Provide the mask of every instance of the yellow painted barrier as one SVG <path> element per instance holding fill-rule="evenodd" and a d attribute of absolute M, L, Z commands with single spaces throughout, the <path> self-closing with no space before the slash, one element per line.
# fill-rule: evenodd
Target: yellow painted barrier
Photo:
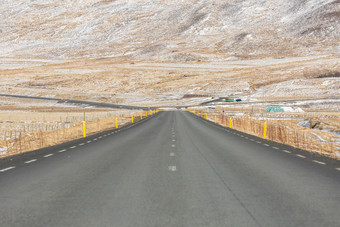
<path fill-rule="evenodd" d="M 132 114 L 131 118 L 131 122 L 134 123 L 134 116 Z"/>
<path fill-rule="evenodd" d="M 146 118 L 148 115 L 148 111 L 146 111 Z"/>
<path fill-rule="evenodd" d="M 116 128 L 118 128 L 118 118 L 116 118 Z"/>
<path fill-rule="evenodd" d="M 143 114 L 141 112 L 140 115 L 141 121 L 143 118 Z"/>
<path fill-rule="evenodd" d="M 85 139 L 86 135 L 86 123 L 87 122 L 83 121 L 83 136 Z"/>
<path fill-rule="evenodd" d="M 217 122 L 217 117 L 215 115 L 215 125 Z"/>
<path fill-rule="evenodd" d="M 264 126 L 264 131 L 263 138 L 266 139 L 267 129 L 267 123 L 265 123 Z"/>
<path fill-rule="evenodd" d="M 206 121 L 208 118 L 208 114 L 206 114 Z"/>
<path fill-rule="evenodd" d="M 230 117 L 230 128 L 232 128 L 232 119 Z"/>

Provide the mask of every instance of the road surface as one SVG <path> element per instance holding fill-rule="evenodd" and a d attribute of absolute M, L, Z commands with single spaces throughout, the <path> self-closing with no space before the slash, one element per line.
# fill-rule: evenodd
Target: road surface
<path fill-rule="evenodd" d="M 340 162 L 320 157 L 282 145 L 267 141 L 229 129 L 223 128 L 187 112 L 173 111 L 160 113 L 145 121 L 119 131 L 110 131 L 56 147 L 7 159 L 0 160 L 0 226 L 83 226 L 115 226 L 119 227 L 132 226 L 152 227 L 161 226 L 285 226 L 340 226 Z"/>
<path fill-rule="evenodd" d="M 0 94 L 0 98 L 1 97 L 20 98 L 25 99 L 48 100 L 51 101 L 56 101 L 62 103 L 66 103 L 80 105 L 84 104 L 87 105 L 99 107 L 113 108 L 116 109 L 130 109 L 149 110 L 154 110 L 157 108 L 153 107 L 142 107 L 138 106 L 122 105 L 118 104 L 104 103 L 92 101 L 79 100 L 63 99 L 54 98 L 44 97 L 28 96 L 18 95 L 4 94 Z"/>

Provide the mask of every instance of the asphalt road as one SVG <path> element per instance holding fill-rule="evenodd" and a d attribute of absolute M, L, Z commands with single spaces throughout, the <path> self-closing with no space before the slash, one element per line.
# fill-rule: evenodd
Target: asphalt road
<path fill-rule="evenodd" d="M 220 127 L 186 112 L 175 111 L 160 113 L 145 121 L 119 131 L 111 131 L 60 146 L 3 160 L 0 160 L 0 226 L 83 226 L 115 226 L 119 227 L 132 226 L 152 227 L 165 226 L 286 226 L 340 226 L 340 162 L 320 157 L 282 145 L 270 142 L 232 130 Z"/>
<path fill-rule="evenodd" d="M 136 106 L 122 105 L 118 104 L 104 103 L 92 101 L 79 100 L 63 99 L 54 98 L 44 97 L 28 96 L 18 95 L 4 94 L 0 94 L 0 98 L 1 97 L 20 98 L 25 99 L 48 100 L 51 101 L 56 101 L 60 103 L 66 103 L 78 105 L 82 105 L 82 104 L 99 107 L 113 108 L 116 109 L 133 109 L 150 110 L 150 109 L 154 110 L 157 108 L 153 107 L 144 107 Z"/>

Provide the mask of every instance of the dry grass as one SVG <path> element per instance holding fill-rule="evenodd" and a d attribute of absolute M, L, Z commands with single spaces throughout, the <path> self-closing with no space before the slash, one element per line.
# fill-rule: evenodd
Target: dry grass
<path fill-rule="evenodd" d="M 230 118 L 232 121 L 232 128 L 243 132 L 257 136 L 262 138 L 264 134 L 264 124 L 267 123 L 267 130 L 266 139 L 285 144 L 312 152 L 316 152 L 330 157 L 340 159 L 340 137 L 332 133 L 323 131 L 300 127 L 296 124 L 296 120 L 275 120 L 268 118 L 254 118 L 248 115 L 237 116 L 225 115 L 209 110 L 196 110 L 195 113 L 203 117 L 205 117 L 207 113 L 210 120 L 214 120 L 216 115 L 217 123 L 227 127 L 230 127 Z M 335 123 L 338 119 L 338 118 L 332 119 Z M 328 119 L 326 121 L 330 122 L 332 120 Z M 340 126 L 336 122 L 335 125 Z"/>
<path fill-rule="evenodd" d="M 42 148 L 55 145 L 83 137 L 83 122 L 76 118 L 72 118 L 77 121 L 65 123 L 60 122 L 54 125 L 40 124 L 40 127 L 25 127 L 26 130 L 16 131 L 18 130 L 13 130 L 7 131 L 4 135 L 4 139 L 0 141 L 0 158 L 17 154 Z M 118 120 L 119 128 L 126 124 L 131 123 L 131 116 L 134 116 L 134 122 L 140 121 L 140 114 L 145 116 L 145 112 L 132 112 L 129 114 L 119 114 L 115 116 L 108 116 L 101 118 L 96 118 L 86 121 L 86 130 L 87 136 L 98 132 L 116 128 L 116 117 Z"/>
<path fill-rule="evenodd" d="M 19 63 L 12 59 L 7 60 L 1 59 L 6 65 L 0 66 L 0 93 L 15 94 L 98 101 L 102 102 L 145 106 L 150 105 L 156 106 L 171 105 L 184 105 L 188 100 L 183 99 L 184 94 L 193 94 L 210 95 L 216 97 L 225 97 L 229 96 L 250 97 L 254 94 L 253 100 L 262 100 L 264 91 L 267 100 L 282 100 L 293 99 L 297 97 L 290 89 L 290 83 L 296 83 L 297 87 L 305 86 L 298 98 L 333 97 L 339 84 L 338 78 L 314 78 L 315 76 L 324 74 L 330 71 L 339 71 L 338 56 L 313 56 L 315 57 L 277 59 L 273 58 L 262 59 L 191 63 L 183 63 L 148 61 L 134 61 L 114 58 L 96 59 L 83 59 L 45 62 L 42 60 L 41 65 L 24 64 L 19 68 L 15 68 Z M 322 84 L 330 81 L 329 85 L 319 86 Z M 307 91 L 313 91 L 312 95 Z M 298 92 L 300 88 L 293 91 Z M 302 81 L 294 81 L 298 79 Z M 284 89 L 276 89 L 280 87 Z M 200 103 L 199 99 L 196 103 Z"/>

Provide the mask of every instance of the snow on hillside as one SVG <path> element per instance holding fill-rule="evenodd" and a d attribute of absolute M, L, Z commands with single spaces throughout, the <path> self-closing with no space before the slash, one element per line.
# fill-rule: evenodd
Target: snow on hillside
<path fill-rule="evenodd" d="M 265 1 L 251 0 L 228 0 L 224 1 L 190 0 L 185 1 L 179 0 L 168 1 L 162 0 L 118 0 L 114 1 L 102 0 L 62 0 L 58 1 L 48 0 L 0 0 L 0 57 L 68 58 L 73 57 L 103 57 L 126 56 L 138 59 L 171 60 L 178 61 L 197 61 L 202 59 L 219 58 L 221 55 L 243 57 L 268 55 L 273 56 L 289 55 L 326 54 L 339 53 L 340 25 L 340 2 L 336 0 L 269 0 Z"/>

